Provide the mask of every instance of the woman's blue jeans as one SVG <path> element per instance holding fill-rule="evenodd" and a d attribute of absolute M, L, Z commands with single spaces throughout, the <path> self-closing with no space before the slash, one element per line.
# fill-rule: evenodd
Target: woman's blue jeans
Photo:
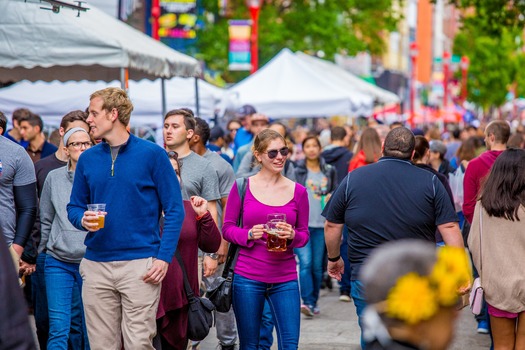
<path fill-rule="evenodd" d="M 79 272 L 79 264 L 63 262 L 47 254 L 45 265 L 45 278 L 47 287 L 47 297 L 49 312 L 49 337 L 47 345 L 48 349 L 57 349 L 68 350 L 68 341 L 72 319 L 72 303 L 73 289 L 76 287 L 81 295 L 82 279 Z M 78 314 L 81 318 L 84 342 L 84 349 L 89 349 L 89 345 L 82 306 L 81 302 L 78 308 L 82 308 Z"/>
<path fill-rule="evenodd" d="M 319 228 L 309 227 L 310 238 L 307 244 L 303 247 L 294 249 L 295 254 L 299 257 L 299 273 L 300 291 L 303 304 L 313 307 L 317 306 L 321 285 L 323 273 L 323 260 L 325 247 L 324 228 Z"/>
<path fill-rule="evenodd" d="M 284 350 L 294 350 L 298 349 L 300 330 L 300 301 L 299 288 L 297 280 L 281 283 L 268 283 L 260 282 L 235 274 L 233 284 L 233 304 L 237 325 L 240 343 L 240 350 L 257 350 L 259 346 L 259 340 L 261 323 L 265 300 L 267 300 L 275 323 L 278 342 L 278 348 Z"/>

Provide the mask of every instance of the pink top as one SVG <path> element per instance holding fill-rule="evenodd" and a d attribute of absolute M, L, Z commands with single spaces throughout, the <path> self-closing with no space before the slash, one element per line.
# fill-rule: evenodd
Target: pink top
<path fill-rule="evenodd" d="M 289 202 L 282 206 L 272 206 L 261 203 L 251 193 L 248 178 L 243 210 L 243 228 L 236 227 L 240 208 L 240 199 L 236 182 L 230 192 L 226 209 L 223 228 L 224 239 L 240 246 L 238 259 L 235 268 L 235 273 L 253 280 L 266 283 L 281 283 L 297 279 L 296 261 L 293 248 L 303 247 L 309 240 L 308 224 L 309 212 L 309 206 L 306 188 L 299 184 L 295 184 L 294 196 Z M 266 223 L 268 214 L 281 213 L 286 214 L 287 222 L 295 227 L 295 237 L 292 241 L 288 241 L 287 250 L 283 252 L 269 252 L 266 248 L 266 234 L 259 240 L 248 240 L 248 232 L 254 225 Z"/>

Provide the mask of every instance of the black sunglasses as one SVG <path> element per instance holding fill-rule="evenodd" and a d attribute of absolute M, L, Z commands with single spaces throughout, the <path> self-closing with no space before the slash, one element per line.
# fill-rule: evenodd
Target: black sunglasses
<path fill-rule="evenodd" d="M 284 157 L 286 157 L 289 153 L 289 149 L 286 147 L 284 147 L 278 150 L 270 150 L 266 152 L 268 156 L 269 159 L 273 159 L 277 157 L 278 153 L 279 153 Z"/>

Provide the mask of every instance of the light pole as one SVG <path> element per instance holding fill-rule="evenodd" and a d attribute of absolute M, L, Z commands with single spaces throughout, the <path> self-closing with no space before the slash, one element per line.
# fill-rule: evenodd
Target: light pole
<path fill-rule="evenodd" d="M 444 91 L 443 96 L 443 108 L 444 110 L 447 106 L 448 102 L 448 85 L 449 67 L 451 54 L 447 51 L 446 50 L 443 54 L 443 87 Z"/>
<path fill-rule="evenodd" d="M 151 11 L 152 21 L 152 38 L 156 40 L 160 40 L 159 33 L 159 19 L 161 12 L 160 5 L 160 1 L 158 0 L 153 0 L 152 3 Z"/>
<path fill-rule="evenodd" d="M 415 125 L 414 121 L 415 115 L 415 93 L 417 65 L 418 47 L 416 42 L 410 42 L 410 51 L 409 53 L 411 61 L 411 66 L 410 89 L 410 110 L 409 123 L 412 129 Z"/>
<path fill-rule="evenodd" d="M 467 97 L 467 78 L 468 70 L 470 62 L 468 57 L 466 56 L 462 56 L 461 58 L 460 65 L 462 73 L 461 96 L 461 102 L 463 103 L 466 101 Z"/>
<path fill-rule="evenodd" d="M 247 0 L 247 5 L 249 9 L 252 22 L 251 38 L 250 43 L 251 41 L 251 69 L 250 73 L 253 74 L 258 68 L 258 22 L 261 4 L 263 0 Z"/>

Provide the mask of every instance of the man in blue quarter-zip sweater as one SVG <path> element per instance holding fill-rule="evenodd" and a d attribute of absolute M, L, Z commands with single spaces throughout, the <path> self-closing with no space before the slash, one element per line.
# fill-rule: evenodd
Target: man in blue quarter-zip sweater
<path fill-rule="evenodd" d="M 125 349 L 153 349 L 152 340 L 156 332 L 156 315 L 161 285 L 176 248 L 184 215 L 180 186 L 165 150 L 155 144 L 130 135 L 126 130 L 133 107 L 125 91 L 117 88 L 108 88 L 94 92 L 90 98 L 88 123 L 95 139 L 104 139 L 102 143 L 84 152 L 80 158 L 76 170 L 70 202 L 67 207 L 69 220 L 76 228 L 87 231 L 85 256 L 80 265 L 80 270 L 83 280 L 82 293 L 90 346 L 92 350 L 122 349 L 122 341 Z M 98 224 L 92 222 L 97 213 L 86 210 L 87 204 L 106 203 L 105 227 L 98 230 Z M 159 233 L 159 219 L 163 211 L 165 216 L 165 223 L 162 238 Z"/>

